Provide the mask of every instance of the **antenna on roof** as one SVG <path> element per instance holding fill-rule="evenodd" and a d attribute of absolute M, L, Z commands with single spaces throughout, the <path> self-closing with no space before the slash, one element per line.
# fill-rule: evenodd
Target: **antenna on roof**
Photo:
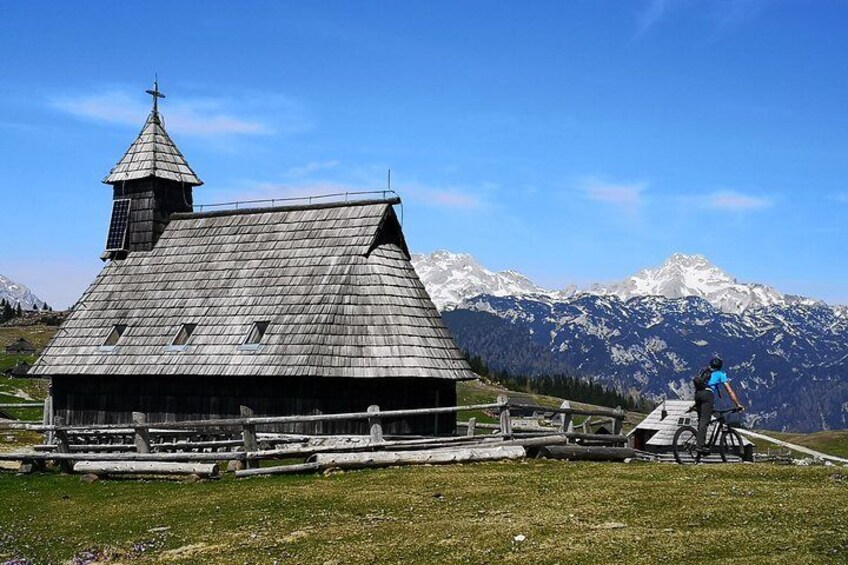
<path fill-rule="evenodd" d="M 393 190 L 391 188 L 391 169 L 388 169 L 387 178 L 387 190 L 389 191 Z"/>
<path fill-rule="evenodd" d="M 145 92 L 149 94 L 153 97 L 153 112 L 158 114 L 158 99 L 167 97 L 159 91 L 158 82 L 158 73 L 155 73 L 154 84 L 153 90 L 146 90 Z"/>

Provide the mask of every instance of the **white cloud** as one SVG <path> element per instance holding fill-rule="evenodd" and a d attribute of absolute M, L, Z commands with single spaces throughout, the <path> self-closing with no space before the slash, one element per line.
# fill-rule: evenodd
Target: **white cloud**
<path fill-rule="evenodd" d="M 291 177 L 304 177 L 319 171 L 323 171 L 335 168 L 339 165 L 339 162 L 335 160 L 329 160 L 325 161 L 312 161 L 302 166 L 292 167 L 286 172 L 286 176 Z"/>
<path fill-rule="evenodd" d="M 671 12 L 687 4 L 690 11 L 701 12 L 701 19 L 712 25 L 716 31 L 729 31 L 749 22 L 755 19 L 767 9 L 769 0 L 716 0 L 712 2 L 695 2 L 684 0 L 647 0 L 637 14 L 636 27 L 636 37 L 643 36 L 660 22 L 668 18 Z"/>
<path fill-rule="evenodd" d="M 225 98 L 188 98 L 160 101 L 160 110 L 169 131 L 185 135 L 201 137 L 216 137 L 246 135 L 265 135 L 285 131 L 298 131 L 306 128 L 306 122 L 296 104 L 280 95 L 246 94 L 239 97 Z M 112 88 L 89 94 L 76 94 L 54 97 L 49 102 L 52 107 L 76 117 L 107 123 L 139 128 L 150 111 L 150 103 L 141 95 L 128 89 Z M 277 123 L 266 118 L 260 119 L 246 116 L 251 110 L 255 113 L 276 118 Z"/>
<path fill-rule="evenodd" d="M 743 212 L 756 210 L 769 207 L 774 203 L 771 199 L 759 196 L 748 195 L 733 191 L 717 191 L 707 196 L 705 202 L 706 207 L 718 210 L 737 212 Z"/>
<path fill-rule="evenodd" d="M 401 196 L 420 204 L 431 207 L 460 210 L 472 210 L 484 208 L 489 205 L 487 200 L 482 197 L 480 193 L 496 190 L 496 186 L 491 183 L 483 183 L 478 186 L 431 186 L 414 183 L 412 184 L 404 184 L 397 189 Z"/>
<path fill-rule="evenodd" d="M 637 35 L 642 35 L 660 21 L 667 12 L 673 0 L 649 0 L 642 10 L 638 13 L 637 20 Z"/>
<path fill-rule="evenodd" d="M 367 199 L 387 197 L 391 195 L 379 189 L 375 190 L 373 185 L 323 180 L 303 180 L 295 182 L 242 181 L 232 188 L 220 190 L 212 190 L 205 193 L 206 199 L 202 204 L 206 210 L 210 204 L 232 202 L 241 202 L 261 200 L 267 205 L 285 205 L 288 200 L 293 204 L 301 204 L 339 199 Z M 465 210 L 481 209 L 487 205 L 486 201 L 478 195 L 475 189 L 456 187 L 430 187 L 417 184 L 407 184 L 397 188 L 397 192 L 403 200 L 412 201 L 427 206 L 446 209 Z"/>
<path fill-rule="evenodd" d="M 635 212 L 642 203 L 645 191 L 648 185 L 644 182 L 626 183 L 614 183 L 595 177 L 588 177 L 578 182 L 578 187 L 584 194 L 585 198 L 592 201 L 598 202 L 620 208 L 630 212 Z"/>
<path fill-rule="evenodd" d="M 424 199 L 418 199 L 430 203 L 438 207 L 468 209 L 480 208 L 481 204 L 481 200 L 474 195 L 450 190 L 435 189 L 429 191 Z"/>
<path fill-rule="evenodd" d="M 365 194 L 360 193 L 369 192 L 366 188 L 358 187 L 354 185 L 328 181 L 292 182 L 242 181 L 234 187 L 209 191 L 204 195 L 208 198 L 194 207 L 206 210 L 214 209 L 214 205 L 220 203 L 263 201 L 262 205 L 269 205 L 304 204 L 341 199 L 379 198 L 381 193 Z"/>

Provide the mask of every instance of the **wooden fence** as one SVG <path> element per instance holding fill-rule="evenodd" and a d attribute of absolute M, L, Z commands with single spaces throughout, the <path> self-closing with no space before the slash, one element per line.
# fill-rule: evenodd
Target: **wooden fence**
<path fill-rule="evenodd" d="M 505 449 L 519 447 L 533 453 L 546 446 L 569 445 L 578 448 L 625 446 L 627 439 L 621 434 L 625 412 L 619 408 L 576 409 L 566 402 L 558 409 L 546 409 L 545 426 L 521 427 L 511 415 L 509 398 L 502 394 L 494 403 L 446 407 L 384 411 L 372 405 L 365 412 L 284 416 L 255 416 L 250 407 L 242 406 L 239 417 L 157 423 L 149 423 L 144 412 L 133 412 L 131 423 L 84 426 L 69 425 L 59 416 L 53 416 L 50 398 L 43 404 L 44 416 L 40 423 L 0 419 L 0 430 L 24 430 L 44 434 L 45 442 L 26 452 L 0 453 L 0 460 L 21 461 L 26 471 L 43 468 L 47 462 L 57 462 L 65 471 L 113 473 L 131 472 L 146 473 L 181 473 L 216 474 L 217 467 L 209 462 L 227 461 L 238 476 L 313 470 L 343 459 L 351 466 L 376 466 L 386 461 L 437 462 L 484 460 L 494 457 L 514 458 L 517 451 Z M 477 423 L 476 418 L 458 422 L 464 433 L 451 436 L 385 436 L 382 421 L 392 418 L 482 411 L 492 415 L 498 424 Z M 292 434 L 263 434 L 256 431 L 260 425 L 329 422 L 342 420 L 367 420 L 370 433 L 366 436 L 349 436 L 326 442 L 328 436 L 308 436 Z M 260 460 L 307 459 L 306 467 L 295 465 L 260 468 Z M 370 456 L 340 458 L 320 458 L 322 454 L 370 453 Z M 610 433 L 593 433 L 593 425 L 610 425 Z M 575 415 L 586 417 L 576 431 L 574 424 Z M 375 459 L 376 450 L 385 454 Z"/>

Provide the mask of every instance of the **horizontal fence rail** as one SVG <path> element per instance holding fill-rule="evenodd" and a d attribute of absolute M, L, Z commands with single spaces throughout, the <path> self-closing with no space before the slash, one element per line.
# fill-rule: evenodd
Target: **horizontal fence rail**
<path fill-rule="evenodd" d="M 287 424 L 358 420 L 365 420 L 376 417 L 374 412 L 345 413 L 283 416 L 229 418 L 148 423 L 133 425 L 133 428 L 149 429 L 166 426 L 170 428 L 179 429 L 238 427 L 245 425 Z M 453 413 L 468 411 L 495 410 L 504 407 L 505 403 L 489 403 L 463 406 L 381 411 L 379 413 L 380 418 L 390 418 Z M 0 422 L 0 429 L 15 429 L 42 432 L 53 431 L 59 428 L 68 431 L 107 430 L 125 430 L 129 424 L 69 425 L 50 425 L 14 422 L 9 420 Z"/>
<path fill-rule="evenodd" d="M 44 422 L 0 421 L 0 430 L 23 430 L 44 433 L 44 444 L 33 446 L 32 451 L 0 454 L 0 460 L 22 461 L 22 467 L 42 468 L 49 461 L 57 462 L 67 473 L 74 469 L 74 462 L 92 462 L 79 468 L 95 468 L 122 474 L 133 469 L 189 470 L 197 468 L 193 463 L 212 462 L 228 462 L 237 471 L 247 468 L 241 477 L 264 473 L 259 466 L 260 460 L 313 457 L 323 453 L 348 453 L 386 451 L 404 452 L 411 450 L 474 450 L 513 446 L 537 451 L 540 447 L 562 445 L 592 449 L 627 445 L 627 438 L 621 434 L 625 412 L 619 408 L 574 408 L 566 400 L 559 408 L 537 407 L 544 416 L 534 427 L 513 419 L 511 409 L 527 410 L 527 405 L 510 401 L 506 395 L 500 395 L 495 402 L 455 406 L 391 410 L 384 411 L 375 405 L 362 412 L 276 416 L 256 416 L 248 406 L 241 406 L 239 417 L 162 422 L 148 422 L 145 412 L 132 412 L 132 422 L 92 425 L 67 425 L 62 416 L 54 416 L 51 397 L 43 403 L 20 403 L 12 407 L 44 407 Z M 452 436 L 383 436 L 383 422 L 390 419 L 431 415 L 458 414 L 463 412 L 482 412 L 496 418 L 497 424 L 477 423 L 477 417 L 456 424 L 465 431 Z M 368 424 L 366 434 L 345 436 L 277 433 L 257 433 L 257 426 L 365 420 Z M 611 425 L 609 433 L 594 433 L 592 426 Z M 586 416 L 577 432 L 572 423 L 573 416 Z M 159 468 L 151 462 L 162 462 Z M 404 461 L 404 456 L 392 456 Z"/>

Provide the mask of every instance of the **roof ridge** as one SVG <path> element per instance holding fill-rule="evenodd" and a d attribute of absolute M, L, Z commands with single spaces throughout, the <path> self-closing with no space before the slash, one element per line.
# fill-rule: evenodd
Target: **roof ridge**
<path fill-rule="evenodd" d="M 347 207 L 385 204 L 390 205 L 400 204 L 402 200 L 398 197 L 390 198 L 347 201 L 341 201 L 293 205 L 271 206 L 221 210 L 205 212 L 188 212 L 171 214 L 170 219 L 190 219 L 216 217 L 286 211 L 322 209 L 341 207 Z"/>

